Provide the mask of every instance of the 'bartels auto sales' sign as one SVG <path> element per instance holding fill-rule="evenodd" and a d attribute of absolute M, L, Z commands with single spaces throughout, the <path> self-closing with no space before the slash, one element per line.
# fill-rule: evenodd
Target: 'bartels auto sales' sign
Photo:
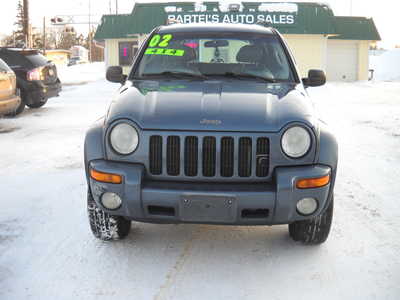
<path fill-rule="evenodd" d="M 169 22 L 188 23 L 231 23 L 254 24 L 261 22 L 269 23 L 272 25 L 295 25 L 297 21 L 297 4 L 289 3 L 269 3 L 267 4 L 261 4 L 258 8 L 247 11 L 237 11 L 233 12 L 229 11 L 198 11 L 186 12 L 180 11 L 179 7 L 166 7 L 167 18 Z"/>
<path fill-rule="evenodd" d="M 187 14 L 168 14 L 168 21 L 175 21 L 181 23 L 233 23 L 254 24 L 258 22 L 266 22 L 270 23 L 274 25 L 294 25 L 297 17 L 293 14 L 249 14 L 231 13 L 215 14 L 189 13 Z"/>

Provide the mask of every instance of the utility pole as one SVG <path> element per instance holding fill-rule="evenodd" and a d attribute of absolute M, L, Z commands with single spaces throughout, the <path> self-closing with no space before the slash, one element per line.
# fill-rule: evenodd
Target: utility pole
<path fill-rule="evenodd" d="M 353 0 L 350 0 L 350 16 L 354 15 L 353 14 Z"/>
<path fill-rule="evenodd" d="M 89 62 L 92 62 L 92 45 L 91 28 L 91 0 L 89 0 L 89 8 L 88 25 L 89 25 L 88 38 L 89 50 L 88 54 Z"/>
<path fill-rule="evenodd" d="M 46 17 L 43 17 L 43 55 L 46 55 Z"/>
<path fill-rule="evenodd" d="M 116 0 L 116 15 L 118 15 L 118 0 Z"/>
<path fill-rule="evenodd" d="M 23 11 L 24 15 L 23 24 L 23 28 L 25 39 L 25 44 L 28 49 L 31 45 L 30 44 L 30 35 L 29 16 L 29 0 L 23 0 Z"/>

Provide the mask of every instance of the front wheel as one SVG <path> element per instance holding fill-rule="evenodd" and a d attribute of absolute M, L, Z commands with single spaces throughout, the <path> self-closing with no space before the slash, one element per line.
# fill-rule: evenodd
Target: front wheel
<path fill-rule="evenodd" d="M 117 240 L 125 238 L 129 233 L 131 226 L 131 221 L 127 220 L 121 216 L 114 216 L 109 214 L 105 212 L 97 205 L 92 196 L 89 189 L 87 199 L 87 208 L 89 220 L 90 227 L 92 232 L 95 237 L 104 241 Z"/>
<path fill-rule="evenodd" d="M 333 216 L 334 201 L 333 196 L 328 207 L 321 215 L 308 220 L 298 221 L 289 224 L 289 233 L 291 237 L 294 241 L 299 241 L 305 244 L 313 245 L 320 244 L 324 243 L 327 239 L 329 235 Z"/>

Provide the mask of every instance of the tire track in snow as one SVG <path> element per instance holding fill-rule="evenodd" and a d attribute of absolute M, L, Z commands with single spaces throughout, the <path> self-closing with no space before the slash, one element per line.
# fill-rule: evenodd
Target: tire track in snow
<path fill-rule="evenodd" d="M 183 268 L 192 251 L 194 242 L 201 234 L 204 230 L 204 226 L 199 225 L 195 230 L 192 235 L 190 239 L 186 241 L 182 252 L 179 256 L 173 267 L 170 271 L 166 276 L 165 282 L 161 285 L 159 290 L 157 294 L 153 298 L 153 300 L 160 300 L 164 299 L 168 291 L 175 281 L 176 278 Z"/>

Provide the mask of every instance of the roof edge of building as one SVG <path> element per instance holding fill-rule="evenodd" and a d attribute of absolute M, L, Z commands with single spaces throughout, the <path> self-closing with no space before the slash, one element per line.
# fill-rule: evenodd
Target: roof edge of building
<path fill-rule="evenodd" d="M 334 22 L 335 26 L 338 36 L 334 37 L 329 37 L 330 39 L 343 40 L 357 40 L 376 41 L 380 41 L 381 37 L 375 24 L 373 18 L 362 17 L 358 16 L 334 16 Z"/>
<path fill-rule="evenodd" d="M 283 34 L 312 34 L 335 35 L 327 37 L 330 39 L 355 40 L 369 40 L 373 41 L 382 40 L 372 18 L 345 16 L 334 16 L 333 12 L 328 4 L 317 2 L 290 2 L 298 5 L 302 7 L 298 14 L 305 19 L 299 20 L 299 28 L 292 26 L 274 26 Z M 111 14 L 103 15 L 99 26 L 95 34 L 94 39 L 99 41 L 107 39 L 119 39 L 128 38 L 135 34 L 144 34 L 150 32 L 152 28 L 161 25 L 162 20 L 166 20 L 165 6 L 191 6 L 195 4 L 195 1 L 169 2 L 139 2 L 135 3 L 131 14 Z M 241 3 L 253 4 L 272 3 L 277 2 L 270 2 L 242 1 Z M 222 14 L 222 11 L 215 12 L 213 9 L 204 13 L 209 13 Z M 218 4 L 218 1 L 205 1 L 202 3 Z M 316 6 L 319 13 L 313 11 Z M 176 13 L 184 14 L 186 11 Z M 310 21 L 313 17 L 315 21 Z M 192 9 L 187 7 L 185 9 Z"/>

